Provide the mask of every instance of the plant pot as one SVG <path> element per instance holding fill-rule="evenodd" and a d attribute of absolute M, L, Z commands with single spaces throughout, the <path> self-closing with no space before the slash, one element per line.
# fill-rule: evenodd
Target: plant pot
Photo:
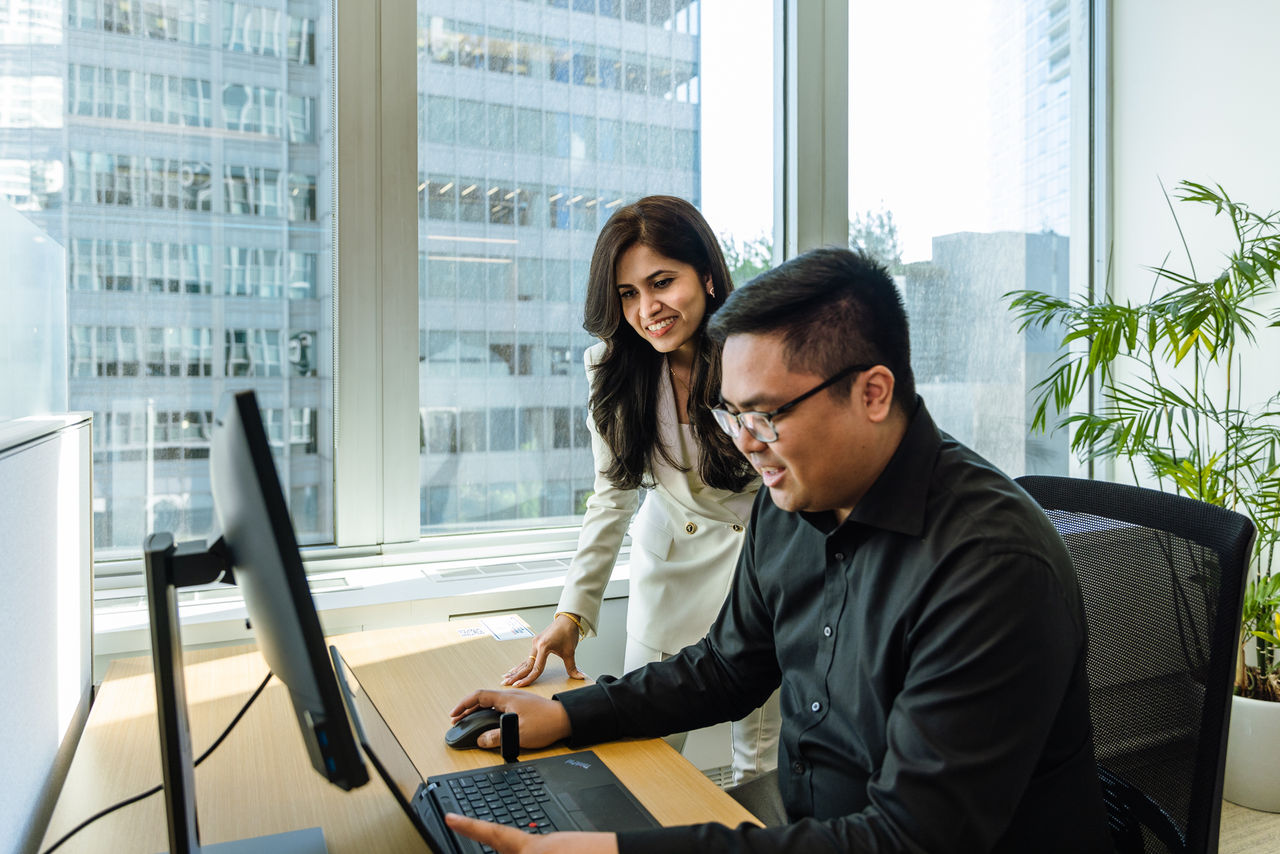
<path fill-rule="evenodd" d="M 1248 808 L 1271 812 L 1280 812 L 1280 703 L 1233 696 L 1232 703 L 1223 794 L 1226 800 Z"/>

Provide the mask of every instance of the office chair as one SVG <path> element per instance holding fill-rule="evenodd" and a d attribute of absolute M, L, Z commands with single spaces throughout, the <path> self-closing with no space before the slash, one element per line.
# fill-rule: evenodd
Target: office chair
<path fill-rule="evenodd" d="M 1068 547 L 1080 585 L 1089 630 L 1087 667 L 1096 759 L 1112 835 L 1120 852 L 1217 852 L 1229 712 L 1239 639 L 1239 618 L 1255 527 L 1244 515 L 1178 495 L 1109 482 L 1028 475 L 1016 480 L 1045 510 Z"/>

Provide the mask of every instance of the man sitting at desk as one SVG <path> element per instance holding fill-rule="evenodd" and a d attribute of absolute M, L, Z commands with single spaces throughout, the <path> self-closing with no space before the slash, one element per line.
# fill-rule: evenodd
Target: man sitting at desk
<path fill-rule="evenodd" d="M 660 736 L 742 717 L 781 684 L 783 717 L 778 780 L 790 823 L 779 827 L 700 825 L 616 834 L 560 834 L 542 837 L 454 816 L 449 825 L 508 854 L 512 852 L 840 852 L 1110 851 L 1094 762 L 1085 671 L 1085 623 L 1076 580 L 1066 549 L 1040 508 L 999 470 L 938 429 L 913 387 L 906 316 L 895 285 L 881 266 L 846 250 L 815 250 L 764 274 L 733 294 L 711 321 L 710 333 L 724 342 L 721 423 L 764 479 L 729 598 L 707 637 L 672 658 L 550 699 L 518 691 L 478 691 L 459 702 L 454 717 L 485 705 L 519 714 L 522 745 L 537 748 L 565 738 L 574 747 L 627 736 Z M 497 746 L 496 730 L 481 744 Z"/>

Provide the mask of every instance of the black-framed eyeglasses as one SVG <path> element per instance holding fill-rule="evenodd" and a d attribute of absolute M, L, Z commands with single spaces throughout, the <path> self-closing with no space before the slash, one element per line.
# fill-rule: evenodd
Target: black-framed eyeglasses
<path fill-rule="evenodd" d="M 812 396 L 851 375 L 871 368 L 875 364 L 857 364 L 845 368 L 813 388 L 769 412 L 751 411 L 736 413 L 730 412 L 721 406 L 711 410 L 719 426 L 730 436 L 736 439 L 744 427 L 758 442 L 770 443 L 778 440 L 778 434 L 772 419 L 791 409 Z"/>

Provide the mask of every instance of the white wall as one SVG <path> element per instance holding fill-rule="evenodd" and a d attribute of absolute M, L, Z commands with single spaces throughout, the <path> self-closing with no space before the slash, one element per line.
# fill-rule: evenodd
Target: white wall
<path fill-rule="evenodd" d="M 1161 179 L 1169 190 L 1182 178 L 1223 186 L 1232 198 L 1264 213 L 1280 209 L 1280 110 L 1276 109 L 1276 86 L 1280 79 L 1280 3 L 1272 0 L 1112 0 L 1112 138 L 1114 290 L 1117 300 L 1145 300 L 1154 278 L 1144 267 L 1162 264 L 1170 251 L 1169 266 L 1187 269 L 1178 233 L 1160 188 Z M 1205 206 L 1174 202 L 1201 276 L 1220 269 L 1221 250 L 1226 244 L 1226 217 L 1213 217 Z M 1258 401 L 1277 391 L 1274 366 L 1280 363 L 1280 332 L 1268 330 L 1264 347 L 1251 355 L 1245 371 L 1255 382 L 1246 386 L 1246 396 Z"/>

